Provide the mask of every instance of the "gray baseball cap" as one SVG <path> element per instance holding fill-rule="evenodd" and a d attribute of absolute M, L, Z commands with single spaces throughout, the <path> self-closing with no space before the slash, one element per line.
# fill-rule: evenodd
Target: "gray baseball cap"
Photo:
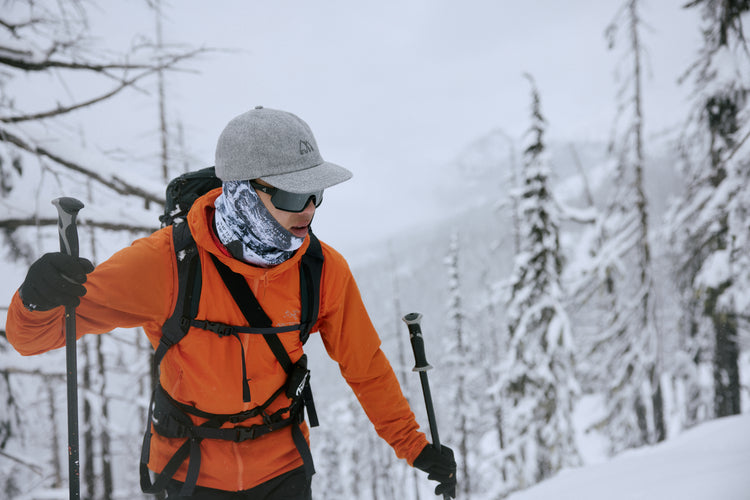
<path fill-rule="evenodd" d="M 215 158 L 216 175 L 223 181 L 260 179 L 277 188 L 294 193 L 305 193 L 322 190 L 352 178 L 352 173 L 343 167 L 324 161 L 320 153 L 315 139 L 309 126 L 297 116 L 287 112 L 259 106 L 232 119 L 221 133 L 217 143 Z"/>

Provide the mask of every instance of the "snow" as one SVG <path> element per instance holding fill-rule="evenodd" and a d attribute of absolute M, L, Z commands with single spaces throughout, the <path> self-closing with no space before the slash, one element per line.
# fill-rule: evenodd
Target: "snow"
<path fill-rule="evenodd" d="M 730 255 L 728 250 L 721 250 L 715 252 L 708 257 L 704 263 L 700 271 L 696 277 L 695 282 L 707 288 L 719 288 L 721 284 L 731 278 L 730 261 Z"/>
<path fill-rule="evenodd" d="M 553 478 L 523 491 L 510 495 L 507 500 L 666 500 L 670 499 L 687 500 L 750 500 L 750 415 L 741 415 L 712 421 L 685 432 L 673 439 L 658 445 L 623 453 L 608 461 L 580 468 L 564 470 Z"/>

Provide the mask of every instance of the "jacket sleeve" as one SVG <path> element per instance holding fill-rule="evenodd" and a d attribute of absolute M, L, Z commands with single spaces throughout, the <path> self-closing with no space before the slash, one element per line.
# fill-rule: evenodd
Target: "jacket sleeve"
<path fill-rule="evenodd" d="M 411 465 L 418 455 L 428 443 L 424 434 L 418 430 L 419 426 L 390 364 L 381 348 L 381 342 L 363 303 L 355 281 L 342 257 L 334 252 L 331 256 L 327 255 L 321 288 L 321 303 L 323 315 L 319 324 L 321 336 L 329 356 L 338 363 L 343 376 L 352 389 L 379 436 L 389 443 L 399 458 L 404 458 Z"/>
<path fill-rule="evenodd" d="M 173 293 L 176 288 L 176 265 L 172 254 L 171 229 L 159 231 L 146 238 L 138 239 L 130 246 L 114 254 L 111 258 L 97 266 L 84 285 L 87 290 L 76 310 L 77 339 L 87 333 L 104 333 L 119 327 L 127 328 L 144 325 L 152 343 L 159 340 L 153 337 L 160 331 L 160 326 L 170 314 L 174 303 Z M 64 307 L 59 307 L 49 311 L 28 311 L 23 305 L 17 290 L 11 301 L 7 316 L 6 331 L 8 340 L 21 355 L 33 355 L 65 346 L 65 328 Z"/>

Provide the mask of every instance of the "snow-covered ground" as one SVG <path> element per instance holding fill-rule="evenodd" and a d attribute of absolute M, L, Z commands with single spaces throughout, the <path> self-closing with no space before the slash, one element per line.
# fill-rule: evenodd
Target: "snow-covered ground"
<path fill-rule="evenodd" d="M 688 431 L 664 443 L 623 453 L 611 460 L 580 468 L 563 471 L 553 478 L 528 489 L 513 494 L 506 500 L 750 500 L 750 413 L 711 421 Z M 67 489 L 35 491 L 33 500 L 67 498 Z M 318 492 L 319 499 L 325 497 Z"/>
<path fill-rule="evenodd" d="M 745 414 L 711 421 L 688 431 L 662 444 L 630 451 L 619 455 L 608 461 L 576 469 L 566 470 L 554 477 L 535 486 L 511 495 L 508 500 L 750 500 L 750 415 Z"/>

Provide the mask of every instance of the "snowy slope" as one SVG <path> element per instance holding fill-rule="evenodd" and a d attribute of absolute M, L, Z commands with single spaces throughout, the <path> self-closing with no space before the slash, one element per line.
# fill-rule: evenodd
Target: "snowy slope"
<path fill-rule="evenodd" d="M 528 489 L 511 495 L 509 500 L 689 500 L 750 500 L 750 414 L 713 420 L 690 430 L 660 445 L 626 452 L 606 462 L 578 469 L 563 471 L 555 477 Z"/>

